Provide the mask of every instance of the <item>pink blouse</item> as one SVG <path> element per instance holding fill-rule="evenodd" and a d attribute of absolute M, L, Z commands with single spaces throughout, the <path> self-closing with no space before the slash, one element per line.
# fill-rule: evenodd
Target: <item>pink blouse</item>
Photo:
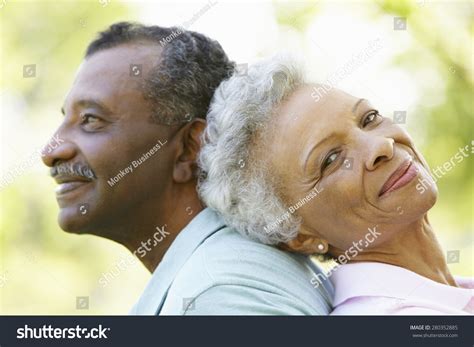
<path fill-rule="evenodd" d="M 374 262 L 362 262 L 343 265 L 333 271 L 330 278 L 335 287 L 334 309 L 331 315 L 467 315 L 474 314 L 474 280 L 470 278 L 455 277 L 456 282 L 459 287 L 454 287 L 436 282 L 403 268 L 387 264 Z"/>

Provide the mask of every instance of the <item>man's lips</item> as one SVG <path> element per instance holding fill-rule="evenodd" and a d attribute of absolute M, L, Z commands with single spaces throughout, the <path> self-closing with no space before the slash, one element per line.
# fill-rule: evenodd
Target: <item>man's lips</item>
<path fill-rule="evenodd" d="M 55 191 L 57 195 L 61 195 L 70 192 L 91 182 L 91 180 L 81 176 L 73 176 L 59 175 L 54 177 L 56 181 L 58 184 L 58 186 Z"/>
<path fill-rule="evenodd" d="M 416 164 L 414 163 L 412 157 L 403 162 L 392 174 L 387 180 L 381 189 L 379 193 L 379 197 L 380 197 L 389 193 L 404 186 L 410 182 L 417 175 Z"/>

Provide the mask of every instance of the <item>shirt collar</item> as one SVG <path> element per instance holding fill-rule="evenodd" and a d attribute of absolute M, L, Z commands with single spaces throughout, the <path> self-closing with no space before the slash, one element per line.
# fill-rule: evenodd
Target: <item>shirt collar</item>
<path fill-rule="evenodd" d="M 415 300 L 435 302 L 439 302 L 450 307 L 463 310 L 472 298 L 473 294 L 471 289 L 467 288 L 472 285 L 472 279 L 469 284 L 458 282 L 456 283 L 463 287 L 455 287 L 439 283 L 401 267 L 396 266 L 383 263 L 371 262 L 361 262 L 342 265 L 335 269 L 331 276 L 331 280 L 335 287 L 334 307 L 347 300 L 355 297 L 366 296 L 379 296 Z"/>
<path fill-rule="evenodd" d="M 162 260 L 154 272 L 143 293 L 131 312 L 132 314 L 149 315 L 155 315 L 160 311 L 168 290 L 177 274 L 182 267 L 192 254 L 210 235 L 223 228 L 225 225 L 222 219 L 213 210 L 206 208 L 199 213 L 177 236 L 166 252 Z"/>

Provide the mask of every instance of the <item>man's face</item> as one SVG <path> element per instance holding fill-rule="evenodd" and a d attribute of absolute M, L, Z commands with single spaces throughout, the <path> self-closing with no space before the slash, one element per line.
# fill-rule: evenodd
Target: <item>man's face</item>
<path fill-rule="evenodd" d="M 56 133 L 62 141 L 61 145 L 43 158 L 45 164 L 51 167 L 60 165 L 56 179 L 59 184 L 56 194 L 60 210 L 58 219 L 62 229 L 70 232 L 94 233 L 102 229 L 109 230 L 132 214 L 136 215 L 153 201 L 160 197 L 172 179 L 172 152 L 169 147 L 174 128 L 153 123 L 151 119 L 152 110 L 149 103 L 145 101 L 140 87 L 140 83 L 157 61 L 160 53 L 160 47 L 143 44 L 125 44 L 100 51 L 87 58 L 80 67 L 75 80 L 65 100 L 63 108 L 64 118 Z M 63 163 L 76 164 L 76 170 L 60 170 Z M 146 159 L 141 157 L 151 150 L 155 153 L 146 155 Z"/>
<path fill-rule="evenodd" d="M 334 89 L 317 102 L 311 97 L 312 86 L 304 86 L 295 92 L 278 110 L 268 152 L 274 172 L 282 180 L 282 194 L 290 206 L 307 197 L 311 197 L 296 213 L 303 218 L 303 228 L 313 234 L 317 234 L 339 250 L 346 249 L 366 234 L 369 228 L 377 226 L 382 235 L 370 246 L 376 246 L 391 238 L 407 224 L 419 220 L 435 202 L 437 194 L 436 186 L 430 176 L 424 159 L 414 146 L 411 138 L 403 128 L 393 123 L 391 119 L 381 116 L 367 100 L 363 100 Z M 415 189 L 419 179 L 425 179 L 432 183 L 423 195 Z M 315 198 L 311 193 L 316 187 L 319 193 Z"/>

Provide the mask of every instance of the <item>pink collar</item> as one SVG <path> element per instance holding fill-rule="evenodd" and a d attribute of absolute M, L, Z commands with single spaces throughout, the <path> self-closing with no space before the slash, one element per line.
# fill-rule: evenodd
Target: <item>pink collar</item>
<path fill-rule="evenodd" d="M 470 278 L 455 277 L 456 283 L 461 287 L 454 287 L 436 282 L 406 269 L 396 266 L 383 263 L 371 262 L 361 262 L 342 265 L 331 274 L 330 278 L 335 287 L 334 308 L 349 299 L 362 296 L 390 297 L 394 298 L 414 300 L 424 302 L 433 302 L 442 304 L 455 309 L 463 310 L 469 303 L 473 297 L 474 280 Z"/>

